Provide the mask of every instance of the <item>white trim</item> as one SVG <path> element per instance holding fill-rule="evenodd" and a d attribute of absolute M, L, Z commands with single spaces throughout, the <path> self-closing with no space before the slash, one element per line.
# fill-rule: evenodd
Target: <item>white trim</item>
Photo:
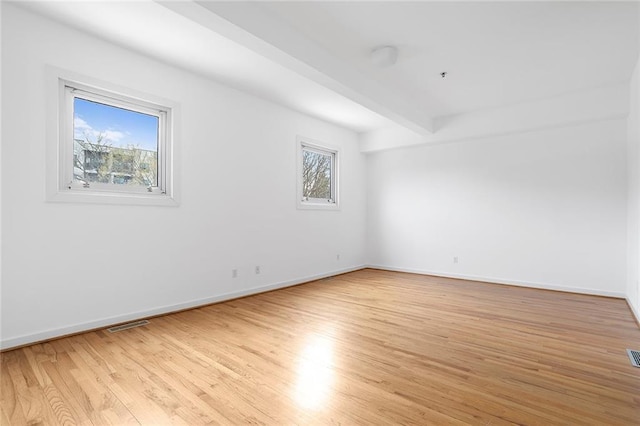
<path fill-rule="evenodd" d="M 335 270 L 330 272 L 308 276 L 302 278 L 290 280 L 219 295 L 175 304 L 127 314 L 110 317 L 69 326 L 62 327 L 31 334 L 0 340 L 0 350 L 6 350 L 16 347 L 35 343 L 69 335 L 111 326 L 122 323 L 160 315 L 169 314 L 179 311 L 200 307 L 211 304 L 257 294 L 273 290 L 280 289 L 358 270 L 365 269 L 364 264 L 353 267 Z"/>
<path fill-rule="evenodd" d="M 636 309 L 631 301 L 628 297 L 625 297 L 625 299 L 628 305 L 638 324 L 640 324 L 640 312 L 637 310 Z"/>
<path fill-rule="evenodd" d="M 104 83 L 100 87 L 92 86 L 63 78 L 60 79 L 61 84 L 76 97 L 95 103 L 99 103 L 123 109 L 157 117 L 159 118 L 162 113 L 166 113 L 168 108 L 160 104 L 150 102 L 139 97 L 133 98 L 127 95 L 122 95 L 103 89 Z"/>
<path fill-rule="evenodd" d="M 339 190 L 340 186 L 340 148 L 325 144 L 321 142 L 300 136 L 296 136 L 296 204 L 298 209 L 307 210 L 340 210 L 339 202 L 340 198 Z M 325 155 L 330 154 L 333 156 L 332 169 L 331 191 L 333 198 L 331 202 L 327 200 L 317 199 L 303 200 L 303 179 L 302 172 L 303 150 L 305 149 Z"/>
<path fill-rule="evenodd" d="M 46 162 L 47 166 L 46 181 L 46 200 L 52 202 L 106 204 L 173 206 L 179 205 L 178 188 L 178 151 L 176 142 L 180 134 L 180 106 L 176 102 L 48 65 L 46 69 Z M 102 188 L 97 184 L 88 189 L 70 183 L 73 175 L 73 164 L 61 159 L 70 157 L 69 146 L 64 142 L 73 136 L 72 121 L 62 119 L 71 115 L 73 96 L 67 96 L 66 85 L 82 91 L 88 91 L 90 95 L 84 98 L 108 98 L 111 104 L 147 114 L 159 116 L 158 167 L 158 188 L 153 188 L 152 192 L 143 191 L 138 188 Z"/>
<path fill-rule="evenodd" d="M 514 286 L 531 288 L 558 291 L 574 293 L 626 299 L 625 293 L 621 292 L 614 292 L 595 289 L 574 287 L 545 283 L 501 279 L 497 278 L 467 275 L 437 271 L 430 271 L 407 268 L 402 268 L 380 265 L 375 265 L 369 264 L 367 268 L 397 272 L 401 272 L 442 277 L 447 278 L 462 279 L 472 281 L 483 282 L 491 284 L 509 285 Z"/>
<path fill-rule="evenodd" d="M 178 200 L 174 197 L 165 196 L 161 195 L 132 192 L 128 193 L 108 191 L 83 192 L 78 190 L 76 191 L 61 191 L 49 196 L 46 201 L 54 202 L 71 203 L 94 204 L 121 205 L 156 206 L 160 206 L 175 207 L 180 206 Z"/>

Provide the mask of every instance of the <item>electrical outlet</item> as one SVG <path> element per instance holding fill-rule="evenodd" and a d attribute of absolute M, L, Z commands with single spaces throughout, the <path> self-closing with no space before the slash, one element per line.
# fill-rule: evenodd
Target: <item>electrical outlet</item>
<path fill-rule="evenodd" d="M 255 269 L 255 274 L 260 274 L 261 270 L 260 272 L 260 266 L 256 266 Z"/>
<path fill-rule="evenodd" d="M 232 278 L 237 278 L 238 274 L 238 270 L 236 269 L 232 269 Z"/>
<path fill-rule="evenodd" d="M 456 256 L 454 257 L 453 258 L 453 263 L 457 264 L 458 262 L 458 257 Z"/>
<path fill-rule="evenodd" d="M 336 260 L 339 261 L 340 259 L 340 254 L 337 254 L 336 256 Z"/>

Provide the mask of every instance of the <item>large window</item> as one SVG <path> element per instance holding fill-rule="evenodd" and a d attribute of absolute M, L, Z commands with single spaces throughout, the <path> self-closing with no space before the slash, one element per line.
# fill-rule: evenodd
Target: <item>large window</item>
<path fill-rule="evenodd" d="M 116 202 L 130 202 L 146 204 L 165 204 L 167 199 L 173 201 L 172 158 L 172 108 L 158 103 L 69 80 L 58 79 L 59 92 L 58 187 L 56 193 L 51 199 L 57 200 L 56 196 L 62 195 L 61 201 Z"/>
<path fill-rule="evenodd" d="M 338 204 L 338 151 L 327 147 L 320 144 L 303 139 L 298 139 L 298 195 L 299 199 L 298 206 L 304 208 L 337 208 Z"/>

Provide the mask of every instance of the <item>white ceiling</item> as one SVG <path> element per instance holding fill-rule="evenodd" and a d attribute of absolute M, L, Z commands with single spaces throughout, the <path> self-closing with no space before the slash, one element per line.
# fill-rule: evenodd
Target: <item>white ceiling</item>
<path fill-rule="evenodd" d="M 525 102 L 583 90 L 628 82 L 638 55 L 638 4 L 634 2 L 258 2 L 186 2 L 62 2 L 28 3 L 27 7 L 113 42 L 218 80 L 298 110 L 361 132 L 369 131 L 395 123 L 422 133 L 431 131 L 433 117 Z M 399 47 L 398 64 L 385 68 L 375 67 L 369 59 L 370 49 L 389 44 Z M 445 80 L 440 77 L 441 71 L 449 72 Z M 127 24 L 111 25 L 124 19 Z"/>
<path fill-rule="evenodd" d="M 293 52 L 302 39 L 308 40 L 307 55 L 319 55 L 323 49 L 342 63 L 410 101 L 415 110 L 432 117 L 452 114 L 528 101 L 585 89 L 629 81 L 638 53 L 638 3 L 630 2 L 383 2 L 263 2 L 257 3 L 231 2 L 227 3 L 203 2 L 205 7 L 266 38 L 283 50 Z M 393 44 L 400 49 L 397 65 L 381 69 L 372 64 L 369 54 L 373 47 Z M 280 35 L 290 28 L 296 36 L 282 39 L 264 30 L 265 22 Z M 441 71 L 449 72 L 445 80 L 440 77 Z"/>

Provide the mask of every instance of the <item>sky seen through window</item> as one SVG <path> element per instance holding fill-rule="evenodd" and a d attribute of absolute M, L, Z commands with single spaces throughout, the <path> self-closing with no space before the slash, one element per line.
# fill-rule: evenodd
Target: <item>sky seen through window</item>
<path fill-rule="evenodd" d="M 155 116 L 95 102 L 76 97 L 74 101 L 74 139 L 87 140 L 92 143 L 96 142 L 100 134 L 104 135 L 103 143 L 113 147 L 120 147 L 127 148 L 131 146 L 157 152 L 158 148 L 158 131 L 159 119 Z"/>

